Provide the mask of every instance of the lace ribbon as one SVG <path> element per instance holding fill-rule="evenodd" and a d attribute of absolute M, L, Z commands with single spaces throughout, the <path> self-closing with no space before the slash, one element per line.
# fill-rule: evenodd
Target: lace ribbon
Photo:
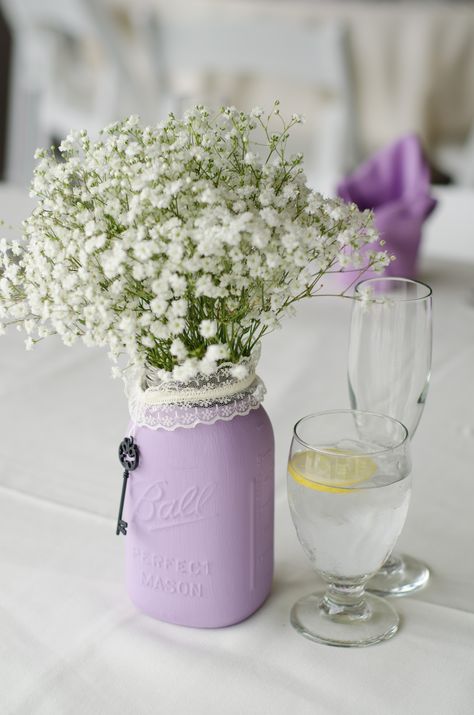
<path fill-rule="evenodd" d="M 228 363 L 221 364 L 216 373 L 209 376 L 201 374 L 186 382 L 170 381 L 159 381 L 153 368 L 149 368 L 143 376 L 135 382 L 135 387 L 129 390 L 129 408 L 131 419 L 135 425 L 156 429 L 173 430 L 177 428 L 192 428 L 199 424 L 213 424 L 219 420 L 229 421 L 238 415 L 246 415 L 252 410 L 258 408 L 263 399 L 265 392 L 264 384 L 255 372 L 260 353 L 258 348 L 252 355 L 239 363 L 248 374 L 238 379 L 231 374 L 236 364 Z"/>

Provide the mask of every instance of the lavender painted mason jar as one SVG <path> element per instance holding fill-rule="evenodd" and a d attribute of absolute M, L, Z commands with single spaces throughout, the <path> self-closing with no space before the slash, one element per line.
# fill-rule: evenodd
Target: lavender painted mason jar
<path fill-rule="evenodd" d="M 265 600 L 270 592 L 273 572 L 274 470 L 274 440 L 270 420 L 261 405 L 250 411 L 207 424 L 202 422 L 190 428 L 152 429 L 146 426 L 134 426 L 133 432 L 140 456 L 139 467 L 129 476 L 124 515 L 128 523 L 126 542 L 126 574 L 129 596 L 138 609 L 155 618 L 180 625 L 211 628 L 234 624 L 250 616 Z"/>

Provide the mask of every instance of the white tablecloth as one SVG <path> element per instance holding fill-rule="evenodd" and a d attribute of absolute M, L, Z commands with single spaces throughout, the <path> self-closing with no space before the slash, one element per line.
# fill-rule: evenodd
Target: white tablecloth
<path fill-rule="evenodd" d="M 473 303 L 474 243 L 471 261 L 424 257 L 421 277 L 433 285 L 435 326 L 433 379 L 427 406 L 413 445 L 415 483 L 411 511 L 399 545 L 432 566 L 432 578 L 423 593 L 394 602 L 403 617 L 400 631 L 393 640 L 367 649 L 344 650 L 313 644 L 295 633 L 289 623 L 289 609 L 297 597 L 312 590 L 317 581 L 297 541 L 286 504 L 285 465 L 292 425 L 298 417 L 311 411 L 347 405 L 345 377 L 350 301 L 321 298 L 300 304 L 296 318 L 266 340 L 260 370 L 269 390 L 265 406 L 274 424 L 277 447 L 276 478 L 276 565 L 273 592 L 262 608 L 245 623 L 219 630 L 186 629 L 155 621 L 136 612 L 128 600 L 123 583 L 123 539 L 115 537 L 115 518 L 122 479 L 115 448 L 122 436 L 128 413 L 119 382 L 111 380 L 105 354 L 80 347 L 66 349 L 52 339 L 26 354 L 19 335 L 12 333 L 0 338 L 0 715 L 281 715 L 384 715 L 470 715 L 474 710 L 474 484 L 472 466 L 474 462 L 474 307 Z M 0 190 L 0 215 L 15 219 L 28 211 L 24 197 L 4 190 Z M 433 216 L 426 246 L 440 242 Z"/>

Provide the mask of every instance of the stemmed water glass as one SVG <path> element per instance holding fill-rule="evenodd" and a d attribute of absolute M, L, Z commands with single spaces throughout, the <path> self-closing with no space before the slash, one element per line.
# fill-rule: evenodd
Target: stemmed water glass
<path fill-rule="evenodd" d="M 309 415 L 295 425 L 288 463 L 288 496 L 291 513 L 300 543 L 315 569 L 327 584 L 326 588 L 304 597 L 295 603 L 291 612 L 291 623 L 297 631 L 308 638 L 325 644 L 344 646 L 365 646 L 390 638 L 398 629 L 399 618 L 392 606 L 383 599 L 365 592 L 365 584 L 380 567 L 392 549 L 405 521 L 411 489 L 408 431 L 400 422 L 384 415 L 350 410 L 339 410 Z"/>
<path fill-rule="evenodd" d="M 412 440 L 422 414 L 428 389 L 431 365 L 432 339 L 432 319 L 431 288 L 423 283 L 408 279 L 392 277 L 371 278 L 358 284 L 355 289 L 350 336 L 348 368 L 348 378 L 351 408 L 377 411 L 398 419 L 406 426 Z M 426 565 L 409 556 L 391 555 L 382 568 L 368 584 L 369 591 L 383 595 L 403 595 L 422 588 L 429 580 L 429 570 Z"/>

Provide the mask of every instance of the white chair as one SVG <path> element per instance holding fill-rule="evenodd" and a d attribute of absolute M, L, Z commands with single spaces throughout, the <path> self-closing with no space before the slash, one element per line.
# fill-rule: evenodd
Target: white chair
<path fill-rule="evenodd" d="M 38 146 L 49 147 L 54 140 L 61 139 L 73 128 L 85 128 L 94 135 L 104 125 L 119 118 L 128 106 L 128 111 L 139 111 L 137 95 L 138 84 L 132 74 L 119 36 L 102 3 L 93 0 L 0 0 L 4 14 L 13 33 L 13 49 L 8 130 L 7 180 L 24 186 L 30 181 L 34 164 L 33 153 Z"/>
<path fill-rule="evenodd" d="M 295 19 L 287 20 L 279 19 L 259 13 L 247 20 L 234 17 L 221 6 L 218 13 L 204 12 L 183 14 L 155 13 L 148 23 L 148 42 L 162 96 L 161 113 L 182 108 L 183 98 L 178 96 L 174 84 L 176 74 L 185 70 L 208 75 L 219 73 L 234 76 L 263 78 L 273 77 L 307 88 L 325 97 L 324 110 L 319 118 L 312 140 L 308 179 L 320 189 L 323 182 L 329 186 L 337 178 L 353 167 L 356 160 L 356 131 L 344 26 L 335 22 L 309 22 Z M 235 103 L 233 96 L 221 99 Z M 308 124 L 312 124 L 312 117 L 307 117 Z M 206 102 L 207 98 L 202 96 L 201 101 Z"/>

